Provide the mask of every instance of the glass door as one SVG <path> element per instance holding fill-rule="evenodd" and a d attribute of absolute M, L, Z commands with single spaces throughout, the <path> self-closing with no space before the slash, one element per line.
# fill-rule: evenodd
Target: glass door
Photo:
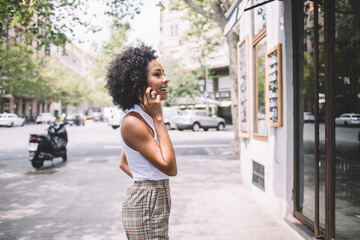
<path fill-rule="evenodd" d="M 297 54 L 297 82 L 297 97 L 296 102 L 298 102 L 296 111 L 297 115 L 296 119 L 297 147 L 297 200 L 295 208 L 297 217 L 314 231 L 316 236 L 321 236 L 325 227 L 325 129 L 325 62 L 324 8 L 312 1 L 297 1 Z"/>
<path fill-rule="evenodd" d="M 295 118 L 294 123 L 296 127 L 294 131 L 295 139 L 295 216 L 306 225 L 314 231 L 315 236 L 331 239 L 360 239 L 360 70 L 360 1 L 352 0 L 299 0 L 293 2 L 294 40 L 294 84 Z"/>

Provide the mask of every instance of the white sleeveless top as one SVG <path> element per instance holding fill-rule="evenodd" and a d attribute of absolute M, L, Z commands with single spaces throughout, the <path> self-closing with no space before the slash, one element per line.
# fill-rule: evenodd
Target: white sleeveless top
<path fill-rule="evenodd" d="M 134 181 L 155 180 L 159 180 L 168 179 L 169 177 L 156 168 L 142 156 L 139 152 L 134 150 L 126 145 L 121 136 L 122 145 L 122 149 L 124 150 L 130 170 L 132 174 Z M 134 107 L 128 110 L 123 117 L 124 118 L 127 114 L 131 112 L 135 112 L 139 113 L 142 117 L 152 129 L 154 133 L 154 138 L 159 145 L 159 142 L 154 123 L 152 117 L 142 110 L 142 108 L 138 105 L 134 105 Z"/>

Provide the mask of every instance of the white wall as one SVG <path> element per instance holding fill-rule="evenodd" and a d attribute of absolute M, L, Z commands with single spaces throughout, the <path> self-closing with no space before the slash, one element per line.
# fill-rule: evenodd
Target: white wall
<path fill-rule="evenodd" d="M 254 88 L 255 84 L 254 61 L 252 22 L 252 15 L 251 11 L 245 12 L 240 20 L 240 41 L 244 39 L 247 34 L 249 37 L 249 59 L 250 91 L 251 95 L 250 100 L 250 139 L 241 138 L 241 171 L 244 184 L 248 185 L 254 194 L 273 210 L 275 214 L 282 217 L 292 212 L 293 160 L 293 108 L 292 55 L 291 22 L 284 21 L 286 26 L 282 25 L 283 19 L 291 20 L 291 10 L 290 1 L 285 0 L 287 8 L 287 15 L 284 17 L 284 2 L 276 1 L 266 4 L 266 27 L 267 51 L 281 43 L 282 45 L 282 59 L 283 109 L 283 127 L 268 127 L 268 140 L 261 140 L 253 138 L 255 103 Z M 253 160 L 265 167 L 265 192 L 252 184 Z"/>

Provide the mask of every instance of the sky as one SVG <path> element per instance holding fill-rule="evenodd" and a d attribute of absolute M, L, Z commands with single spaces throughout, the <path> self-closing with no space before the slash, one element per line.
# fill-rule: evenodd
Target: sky
<path fill-rule="evenodd" d="M 159 0 L 146 0 L 143 4 L 142 9 L 140 14 L 134 17 L 134 19 L 130 22 L 132 30 L 128 34 L 129 42 L 134 42 L 138 39 L 142 41 L 148 45 L 151 45 L 154 49 L 158 49 L 158 45 L 160 38 L 160 8 L 156 6 Z M 93 22 L 97 25 L 103 27 L 101 31 L 95 33 L 87 32 L 80 26 L 75 28 L 76 34 L 76 39 L 80 39 L 84 41 L 83 43 L 79 43 L 79 41 L 74 41 L 75 45 L 79 47 L 84 50 L 92 48 L 92 43 L 96 41 L 98 48 L 99 48 L 103 42 L 108 40 L 110 36 L 110 27 L 112 22 L 110 17 L 106 16 L 103 14 L 105 7 L 101 5 L 98 1 L 93 0 L 89 0 L 89 2 L 92 2 L 91 6 L 88 10 L 89 15 L 95 13 L 97 17 Z"/>

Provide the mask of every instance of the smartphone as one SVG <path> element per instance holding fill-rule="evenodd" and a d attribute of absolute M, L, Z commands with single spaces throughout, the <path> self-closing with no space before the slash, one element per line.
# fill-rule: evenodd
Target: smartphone
<path fill-rule="evenodd" d="M 152 99 L 156 99 L 157 98 L 157 94 L 155 93 L 156 94 L 151 94 L 151 92 L 154 90 L 150 89 L 150 97 Z"/>

